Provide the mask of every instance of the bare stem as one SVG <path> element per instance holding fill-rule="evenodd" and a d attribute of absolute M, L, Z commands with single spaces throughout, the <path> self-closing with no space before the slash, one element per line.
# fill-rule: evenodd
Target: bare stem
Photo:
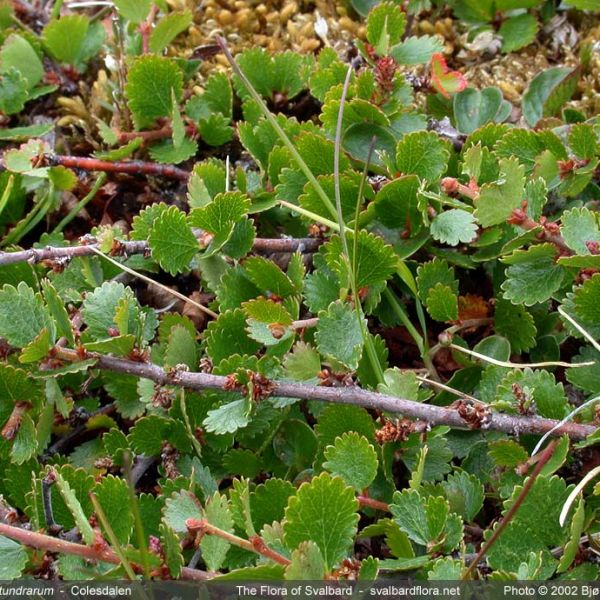
<path fill-rule="evenodd" d="M 96 255 L 99 248 L 97 244 L 84 245 L 67 247 L 56 247 L 48 246 L 44 248 L 23 250 L 14 252 L 0 252 L 0 267 L 21 262 L 37 263 L 41 261 L 54 261 Z M 280 239 L 256 238 L 253 247 L 253 251 L 261 254 L 294 252 L 298 251 L 312 252 L 318 249 L 321 240 L 310 238 Z M 136 254 L 145 254 L 150 253 L 150 247 L 146 241 L 125 241 L 117 243 L 111 252 L 111 256 L 121 256 L 125 257 Z"/>
<path fill-rule="evenodd" d="M 265 238 L 256 238 L 253 245 L 253 251 L 266 254 L 273 253 L 311 252 L 315 252 L 323 242 L 317 238 Z"/>
<path fill-rule="evenodd" d="M 113 550 L 107 547 L 101 548 L 79 544 L 2 523 L 0 523 L 0 534 L 31 548 L 52 552 L 79 556 L 88 560 L 104 562 L 117 565 L 122 563 Z M 191 580 L 203 580 L 210 579 L 212 575 L 204 571 L 183 567 L 181 575 L 182 579 Z"/>
<path fill-rule="evenodd" d="M 312 317 L 314 318 L 309 318 L 301 320 L 293 321 L 291 327 L 295 330 L 300 330 L 312 328 L 317 326 L 319 321 L 318 317 Z"/>
<path fill-rule="evenodd" d="M 477 186 L 470 186 L 462 184 L 456 179 L 452 177 L 446 177 L 441 180 L 441 186 L 444 192 L 451 194 L 459 194 L 473 200 L 477 200 L 479 196 L 479 190 Z"/>
<path fill-rule="evenodd" d="M 213 525 L 204 519 L 187 519 L 186 524 L 190 532 L 197 533 L 201 535 L 207 534 L 219 537 L 234 545 L 246 550 L 263 556 L 277 563 L 285 566 L 289 565 L 291 561 L 287 558 L 279 553 L 269 548 L 263 539 L 257 535 L 252 536 L 247 540 L 236 535 L 228 532 Z"/>
<path fill-rule="evenodd" d="M 373 499 L 365 495 L 358 495 L 357 498 L 361 506 L 371 508 L 382 511 L 387 512 L 389 511 L 389 506 L 387 503 Z"/>
<path fill-rule="evenodd" d="M 28 402 L 21 401 L 17 401 L 14 406 L 12 411 L 6 423 L 0 432 L 0 436 L 6 440 L 10 441 L 14 439 L 20 428 L 23 417 L 31 406 Z"/>
<path fill-rule="evenodd" d="M 464 330 L 469 329 L 473 329 L 484 326 L 492 324 L 494 321 L 494 319 L 490 317 L 481 318 L 467 319 L 460 322 L 446 329 L 446 333 L 452 334 Z"/>
<path fill-rule="evenodd" d="M 274 381 L 271 395 L 276 396 L 362 406 L 368 409 L 393 413 L 427 422 L 431 425 L 445 425 L 463 429 L 468 428 L 468 424 L 455 408 L 430 405 L 366 390 L 356 387 L 329 387 Z M 142 363 L 115 357 L 89 353 L 89 357 L 97 360 L 95 367 L 104 370 L 129 374 L 138 377 L 149 379 L 161 385 L 177 385 L 194 390 L 204 390 L 208 389 L 225 390 L 229 381 L 227 377 L 204 373 L 172 370 L 168 372 L 157 365 L 149 363 Z M 559 437 L 566 434 L 575 439 L 583 439 L 595 432 L 596 426 L 569 422 L 557 427 L 559 421 L 538 417 L 506 414 L 491 412 L 489 419 L 488 429 L 516 435 L 527 434 L 543 434 L 552 430 L 553 435 Z M 75 350 L 56 348 L 56 356 L 66 361 L 76 362 L 80 360 Z"/>
<path fill-rule="evenodd" d="M 60 165 L 68 168 L 79 169 L 87 171 L 95 171 L 112 172 L 139 175 L 146 175 L 157 176 L 187 182 L 191 172 L 169 165 L 135 160 L 127 161 L 119 161 L 113 162 L 100 160 L 95 158 L 74 156 L 58 155 L 52 155 L 47 157 L 48 163 L 52 165 Z"/>
<path fill-rule="evenodd" d="M 540 228 L 538 238 L 552 244 L 564 255 L 571 255 L 574 253 L 560 234 L 557 224 L 547 221 L 543 216 L 538 223 L 527 215 L 523 209 L 515 209 L 508 222 L 529 231 Z"/>
<path fill-rule="evenodd" d="M 153 3 L 151 7 L 150 11 L 146 20 L 140 24 L 139 28 L 142 38 L 142 43 L 143 53 L 147 55 L 150 51 L 150 36 L 152 31 L 154 20 L 158 10 L 157 5 Z"/>

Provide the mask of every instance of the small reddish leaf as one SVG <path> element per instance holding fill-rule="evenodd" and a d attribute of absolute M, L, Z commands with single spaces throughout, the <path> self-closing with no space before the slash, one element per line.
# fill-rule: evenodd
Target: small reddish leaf
<path fill-rule="evenodd" d="M 445 97 L 450 99 L 450 95 L 464 90 L 468 84 L 464 76 L 459 71 L 451 71 L 447 66 L 445 59 L 441 53 L 436 53 L 432 55 L 431 64 L 431 86 Z"/>

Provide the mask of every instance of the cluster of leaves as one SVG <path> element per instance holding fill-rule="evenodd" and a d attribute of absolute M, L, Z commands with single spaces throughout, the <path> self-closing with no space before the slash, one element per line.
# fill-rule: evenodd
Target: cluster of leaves
<path fill-rule="evenodd" d="M 541 27 L 549 22 L 554 15 L 553 5 L 542 0 L 485 0 L 481 2 L 476 2 L 472 0 L 455 0 L 452 4 L 454 15 L 463 23 L 468 26 L 471 39 L 491 33 L 497 34 L 501 39 L 501 51 L 506 53 L 518 50 L 534 42 Z M 566 3 L 570 7 L 593 10 L 596 9 L 589 0 L 572 0 Z"/>
<path fill-rule="evenodd" d="M 164 200 L 135 211 L 127 230 L 97 222 L 89 231 L 103 256 L 74 256 L 69 261 L 0 262 L 0 493 L 36 533 L 74 530 L 83 544 L 96 547 L 102 534 L 121 558 L 119 565 L 60 553 L 52 572 L 68 580 L 131 576 L 131 563 L 155 577 L 180 577 L 191 558 L 220 579 L 376 578 L 380 571 L 406 573 L 428 579 L 459 579 L 467 573 L 469 554 L 491 539 L 500 519 L 518 502 L 521 506 L 486 555 L 490 579 L 594 579 L 599 570 L 580 548 L 580 536 L 597 534 L 598 494 L 582 497 L 563 526 L 558 518 L 595 435 L 574 445 L 565 435 L 534 481 L 530 454 L 540 436 L 437 425 L 423 430 L 394 414 L 342 402 L 355 386 L 424 405 L 454 407 L 455 395 L 474 396 L 492 410 L 523 417 L 538 416 L 559 421 L 572 412 L 571 398 L 590 399 L 599 393 L 600 226 L 598 222 L 600 121 L 565 105 L 575 94 L 584 66 L 551 68 L 534 78 L 523 98 L 521 125 L 514 125 L 514 108 L 496 87 L 476 90 L 445 64 L 440 38 L 406 36 L 407 14 L 394 2 L 378 3 L 366 16 L 366 39 L 356 44 L 363 60 L 351 67 L 329 46 L 313 57 L 288 52 L 272 56 L 257 48 L 241 52 L 233 79 L 220 72 L 200 77 L 199 62 L 164 56 L 164 51 L 192 22 L 191 12 L 170 12 L 163 2 L 117 0 L 120 40 L 107 39 L 99 22 L 81 15 L 54 16 L 38 36 L 15 29 L 15 15 L 5 10 L 0 55 L 0 108 L 12 126 L 0 132 L 10 142 L 37 135 L 24 145 L 9 144 L 4 152 L 0 212 L 4 249 L 11 253 L 23 239 L 35 248 L 77 246 L 58 226 L 47 231 L 78 184 L 76 171 L 53 165 L 47 126 L 26 124 L 23 106 L 62 85 L 60 76 L 49 88 L 43 65 L 50 58 L 57 74 L 84 72 L 103 46 L 109 53 L 125 47 L 129 58 L 111 72 L 113 121 L 103 112 L 96 116 L 95 158 L 116 163 L 134 157 L 165 165 L 190 165 L 189 180 L 174 191 L 163 181 Z M 550 10 L 536 2 L 455 0 L 451 9 L 465 22 L 481 30 L 496 24 L 497 11 L 509 13 L 498 30 L 508 51 Z M 121 282 L 122 268 L 203 294 L 207 307 L 163 310 L 141 286 Z M 0 579 L 41 572 L 43 558 L 15 542 L 0 536 Z M 266 257 L 255 250 L 257 238 L 281 235 L 317 238 L 318 251 Z M 226 387 L 191 392 L 175 385 L 178 372 L 227 376 Z M 300 383 L 314 391 L 313 401 L 271 395 L 273 382 Z M 315 117 L 301 121 L 285 111 L 299 96 L 312 98 Z M 147 253 L 116 260 L 124 242 L 147 242 Z M 232 140 L 246 153 L 234 167 L 218 151 Z M 149 362 L 169 374 L 160 381 L 134 369 Z M 339 403 L 320 403 L 320 390 L 341 386 Z M 442 390 L 423 386 L 419 370 L 447 384 Z M 165 14 L 150 34 L 148 22 L 156 8 Z M 592 405 L 577 415 L 584 423 L 595 421 Z M 417 16 L 430 2 L 408 2 Z M 355 558 L 357 539 L 369 556 Z M 121 127 L 131 120 L 125 143 Z"/>
<path fill-rule="evenodd" d="M 550 22 L 556 13 L 555 3 L 542 0 L 453 0 L 449 2 L 442 0 L 408 0 L 406 9 L 409 14 L 417 15 L 422 11 L 434 8 L 443 9 L 448 5 L 461 28 L 467 31 L 469 41 L 484 40 L 488 48 L 493 47 L 492 41 L 497 39 L 502 53 L 510 53 L 534 43 L 542 27 Z M 595 0 L 567 0 L 565 7 L 593 11 L 598 9 Z M 380 0 L 352 0 L 353 7 L 361 14 L 365 15 L 374 7 L 380 4 Z"/>

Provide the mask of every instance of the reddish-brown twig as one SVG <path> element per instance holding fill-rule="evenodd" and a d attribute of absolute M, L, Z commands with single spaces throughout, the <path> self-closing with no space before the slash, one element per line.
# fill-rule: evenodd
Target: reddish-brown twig
<path fill-rule="evenodd" d="M 0 432 L 0 436 L 6 440 L 13 440 L 18 432 L 23 418 L 27 411 L 31 405 L 27 402 L 20 401 L 16 402 L 10 415 L 4 426 Z"/>
<path fill-rule="evenodd" d="M 538 223 L 527 215 L 524 208 L 520 208 L 514 210 L 508 222 L 527 230 L 541 229 L 538 235 L 539 239 L 546 241 L 556 246 L 559 251 L 564 255 L 571 255 L 573 252 L 566 243 L 560 234 L 560 230 L 558 224 L 548 221 L 543 216 Z"/>
<path fill-rule="evenodd" d="M 139 26 L 139 30 L 141 34 L 142 40 L 142 46 L 144 55 L 150 53 L 150 37 L 152 30 L 154 20 L 158 11 L 157 5 L 154 2 L 151 7 L 150 11 L 146 20 L 142 22 Z"/>
<path fill-rule="evenodd" d="M 99 548 L 71 542 L 6 524 L 0 522 L 0 534 L 21 543 L 26 546 L 45 551 L 79 556 L 88 560 L 105 562 L 118 565 L 120 560 L 113 550 L 106 546 Z M 204 571 L 183 567 L 181 574 L 182 579 L 191 580 L 203 580 L 210 579 L 212 575 Z"/>
<path fill-rule="evenodd" d="M 358 495 L 357 499 L 360 505 L 366 507 L 371 508 L 376 510 L 380 510 L 385 512 L 389 511 L 389 506 L 387 503 L 373 499 L 365 495 Z"/>
<path fill-rule="evenodd" d="M 459 194 L 469 198 L 472 200 L 476 200 L 479 196 L 479 187 L 475 184 L 466 185 L 461 183 L 454 177 L 446 177 L 441 180 L 441 186 L 443 191 L 448 194 Z"/>
<path fill-rule="evenodd" d="M 236 535 L 228 532 L 213 525 L 204 519 L 187 519 L 186 524 L 189 531 L 200 535 L 213 535 L 225 540 L 230 543 L 248 551 L 261 555 L 275 562 L 286 566 L 290 564 L 290 560 L 279 553 L 269 548 L 263 539 L 257 535 L 252 536 L 247 540 Z"/>
<path fill-rule="evenodd" d="M 183 181 L 187 181 L 190 175 L 188 171 L 179 168 L 172 165 L 162 164 L 135 160 L 111 162 L 89 157 L 85 157 L 58 155 L 48 155 L 45 160 L 52 165 L 60 165 L 69 168 L 90 171 L 99 171 L 130 174 L 135 175 L 156 176 Z"/>

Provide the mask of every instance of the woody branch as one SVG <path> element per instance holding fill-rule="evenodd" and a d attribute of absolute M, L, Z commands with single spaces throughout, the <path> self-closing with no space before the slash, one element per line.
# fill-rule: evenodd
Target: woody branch
<path fill-rule="evenodd" d="M 272 381 L 269 391 L 274 396 L 361 406 L 368 409 L 393 413 L 427 422 L 430 426 L 443 425 L 464 429 L 469 427 L 469 422 L 464 419 L 456 408 L 436 406 L 395 397 L 354 387 L 329 387 Z M 110 356 L 90 354 L 89 357 L 97 360 L 95 367 L 104 370 L 123 373 L 152 380 L 161 385 L 177 385 L 194 390 L 225 390 L 230 382 L 229 377 L 203 373 L 172 370 L 167 372 L 159 366 L 151 363 L 142 363 Z M 508 433 L 513 435 L 530 434 L 544 434 L 554 429 L 559 424 L 556 420 L 532 416 L 502 414 L 487 410 L 485 425 L 487 429 Z M 595 426 L 570 422 L 558 427 L 551 434 L 555 436 L 567 435 L 576 440 L 583 439 L 597 430 Z M 81 360 L 75 350 L 57 349 L 57 357 L 67 361 L 76 361 Z M 488 407 L 482 403 L 482 407 Z"/>
<path fill-rule="evenodd" d="M 68 541 L 0 522 L 0 534 L 29 547 L 46 551 L 78 556 L 93 561 L 99 561 L 117 565 L 121 562 L 119 558 L 113 550 L 106 546 L 101 547 L 89 546 Z M 182 567 L 181 578 L 187 580 L 205 580 L 211 578 L 211 574 L 201 570 Z"/>
<path fill-rule="evenodd" d="M 80 257 L 97 255 L 98 244 L 94 244 L 66 247 L 56 247 L 48 246 L 44 248 L 23 250 L 14 252 L 0 252 L 0 267 L 21 262 L 37 263 L 41 261 L 54 261 L 62 259 L 71 259 Z M 322 242 L 317 238 L 282 238 L 278 239 L 262 238 L 256 238 L 253 245 L 253 251 L 264 254 L 293 252 L 297 251 L 306 252 L 314 252 Z M 150 248 L 147 242 L 143 241 L 129 241 L 117 242 L 110 254 L 114 256 L 128 256 L 136 254 L 150 254 Z"/>

